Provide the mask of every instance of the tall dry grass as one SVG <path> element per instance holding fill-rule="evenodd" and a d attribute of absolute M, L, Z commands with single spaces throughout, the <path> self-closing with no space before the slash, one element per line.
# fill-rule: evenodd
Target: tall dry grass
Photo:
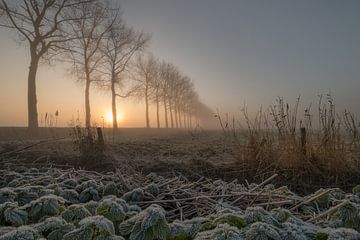
<path fill-rule="evenodd" d="M 360 172 L 360 148 L 359 123 L 354 114 L 347 110 L 337 113 L 334 101 L 331 94 L 319 96 L 318 107 L 314 112 L 311 105 L 300 109 L 301 97 L 298 97 L 293 105 L 288 104 L 282 97 L 276 99 L 275 103 L 266 109 L 260 108 L 255 117 L 250 118 L 246 106 L 242 110 L 243 120 L 230 119 L 226 114 L 224 118 L 217 114 L 225 139 L 233 141 L 233 145 L 237 164 L 246 170 L 243 177 L 248 178 L 256 178 L 272 174 L 276 172 L 282 174 L 282 180 L 289 181 L 289 185 L 300 186 L 309 185 L 309 187 L 333 186 L 350 187 L 351 183 L 355 182 Z"/>

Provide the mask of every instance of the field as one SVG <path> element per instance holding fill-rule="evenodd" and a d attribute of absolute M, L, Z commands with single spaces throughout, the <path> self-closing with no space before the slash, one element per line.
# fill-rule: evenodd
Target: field
<path fill-rule="evenodd" d="M 105 148 L 97 149 L 97 136 L 85 152 L 81 143 L 83 135 L 76 133 L 76 129 L 66 128 L 42 128 L 36 137 L 28 135 L 25 128 L 1 128 L 0 133 L 1 188 L 0 194 L 0 239 L 70 239 L 242 239 L 360 239 L 360 194 L 352 170 L 338 175 L 336 181 L 326 175 L 313 177 L 314 172 L 302 172 L 294 168 L 259 168 L 261 162 L 247 163 L 243 156 L 251 153 L 244 145 L 246 137 L 238 133 L 236 140 L 229 137 L 227 132 L 215 130 L 194 130 L 120 129 L 115 137 L 109 129 L 103 129 Z"/>

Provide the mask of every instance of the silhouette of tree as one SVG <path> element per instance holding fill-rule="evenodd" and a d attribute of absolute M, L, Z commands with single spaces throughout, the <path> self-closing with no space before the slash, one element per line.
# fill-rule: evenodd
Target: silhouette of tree
<path fill-rule="evenodd" d="M 104 43 L 103 51 L 104 55 L 104 69 L 103 73 L 108 76 L 107 85 L 110 85 L 112 100 L 113 131 L 116 131 L 118 127 L 117 117 L 116 97 L 126 98 L 133 94 L 136 90 L 136 88 L 131 89 L 124 93 L 124 86 L 123 79 L 121 76 L 126 69 L 130 61 L 135 53 L 144 49 L 150 39 L 150 37 L 142 32 L 137 32 L 126 26 L 121 17 L 118 17 L 117 21 L 112 26 L 106 35 L 106 40 Z"/>
<path fill-rule="evenodd" d="M 118 16 L 118 9 L 112 9 L 111 6 L 101 1 L 96 1 L 91 4 L 83 4 L 75 8 L 72 8 L 69 14 L 69 18 L 72 19 L 71 26 L 71 33 L 74 39 L 69 43 L 67 48 L 70 54 L 72 60 L 74 72 L 79 80 L 85 82 L 85 126 L 90 128 L 91 124 L 90 93 L 90 87 L 92 82 L 100 82 L 104 80 L 101 77 L 100 67 L 104 59 L 104 52 L 100 50 L 106 39 L 106 34 L 110 32 Z"/>
<path fill-rule="evenodd" d="M 28 75 L 28 126 L 35 134 L 38 127 L 37 96 L 36 91 L 36 77 L 40 60 L 46 56 L 49 61 L 54 54 L 61 49 L 62 44 L 71 38 L 64 29 L 67 24 L 73 19 L 64 13 L 73 8 L 93 1 L 90 0 L 28 0 L 14 1 L 0 0 L 0 12 L 1 21 L 0 26 L 6 28 L 16 31 L 19 35 L 19 40 L 28 43 L 30 54 L 30 63 Z"/>
<path fill-rule="evenodd" d="M 146 57 L 139 55 L 135 64 L 135 74 L 134 79 L 137 83 L 137 96 L 144 99 L 145 105 L 146 128 L 150 128 L 150 122 L 149 111 L 150 99 L 154 91 L 153 86 L 153 82 L 157 77 L 157 72 L 158 60 L 151 54 Z"/>

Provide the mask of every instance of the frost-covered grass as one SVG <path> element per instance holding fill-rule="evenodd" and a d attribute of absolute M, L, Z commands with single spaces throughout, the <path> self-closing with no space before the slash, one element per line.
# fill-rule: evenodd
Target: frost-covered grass
<path fill-rule="evenodd" d="M 281 188 L 284 197 L 294 201 L 280 204 L 266 200 L 269 204 L 259 204 L 261 199 L 265 199 L 263 193 L 269 194 L 275 201 L 280 195 L 280 190 L 271 185 L 260 186 L 253 183 L 247 187 L 237 183 L 226 183 L 218 180 L 207 185 L 175 179 L 166 179 L 153 174 L 140 179 L 130 179 L 117 172 L 103 174 L 81 170 L 62 170 L 54 168 L 40 169 L 18 168 L 12 171 L 0 169 L 0 240 L 32 239 L 71 240 L 117 239 L 144 240 L 217 240 L 236 239 L 255 240 L 270 239 L 274 240 L 289 239 L 309 240 L 360 239 L 360 200 L 359 187 L 355 187 L 351 194 L 335 189 L 324 194 L 315 193 L 305 197 L 298 196 L 285 188 Z M 191 190 L 198 191 L 198 196 L 209 195 L 208 206 L 202 206 L 205 202 L 198 198 L 179 199 L 177 193 Z M 175 190 L 175 180 L 182 183 Z M 235 194 L 235 189 L 249 195 Z M 192 212 L 184 207 L 188 205 L 193 206 Z M 210 196 L 210 192 L 218 194 L 217 198 Z M 230 187 L 231 191 L 223 190 Z M 314 217 L 324 215 L 314 220 Z"/>

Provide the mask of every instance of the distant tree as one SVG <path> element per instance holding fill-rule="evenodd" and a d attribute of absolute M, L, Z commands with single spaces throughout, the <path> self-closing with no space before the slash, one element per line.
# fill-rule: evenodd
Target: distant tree
<path fill-rule="evenodd" d="M 104 74 L 108 76 L 108 81 L 105 83 L 110 86 L 112 101 L 113 128 L 115 132 L 118 128 L 117 117 L 117 112 L 116 101 L 117 97 L 125 98 L 128 97 L 135 92 L 136 88 L 131 89 L 124 93 L 123 73 L 127 68 L 130 61 L 136 52 L 142 51 L 146 46 L 150 38 L 150 37 L 142 32 L 136 32 L 131 28 L 127 27 L 122 18 L 118 17 L 116 22 L 111 27 L 106 35 L 106 40 L 104 43 L 103 51 L 104 55 Z"/>
<path fill-rule="evenodd" d="M 154 89 L 153 98 L 153 102 L 155 103 L 156 107 L 156 114 L 157 128 L 159 128 L 161 127 L 160 120 L 160 106 L 162 95 L 162 80 L 160 76 L 160 65 L 158 64 L 157 68 L 156 77 L 153 79 L 152 84 L 152 88 Z"/>
<path fill-rule="evenodd" d="M 93 1 L 89 0 L 22 0 L 16 1 L 0 0 L 0 13 L 1 21 L 0 26 L 16 31 L 19 35 L 19 40 L 29 43 L 30 57 L 30 63 L 28 75 L 28 128 L 34 132 L 38 129 L 37 93 L 36 92 L 36 77 L 40 60 L 45 57 L 50 58 L 55 51 L 61 49 L 62 44 L 71 38 L 64 30 L 64 26 L 67 25 L 72 18 L 69 18 L 66 12 L 71 9 Z"/>
<path fill-rule="evenodd" d="M 139 55 L 136 62 L 135 67 L 135 74 L 134 79 L 137 83 L 137 93 L 139 97 L 144 99 L 145 105 L 146 128 L 150 128 L 150 118 L 149 113 L 150 99 L 153 93 L 153 81 L 157 78 L 158 70 L 158 60 L 152 55 L 145 56 Z"/>
<path fill-rule="evenodd" d="M 168 119 L 168 114 L 169 112 L 170 119 L 170 123 L 172 128 L 174 127 L 173 106 L 173 93 L 177 78 L 178 71 L 176 67 L 173 64 L 164 62 L 161 66 L 162 89 L 163 101 L 164 108 L 165 114 L 165 120 L 166 128 L 170 127 L 169 126 Z"/>
<path fill-rule="evenodd" d="M 72 8 L 69 14 L 69 19 L 72 19 L 71 26 L 71 32 L 73 40 L 67 46 L 73 65 L 74 72 L 79 80 L 85 82 L 85 126 L 90 128 L 91 124 L 90 92 L 90 87 L 92 82 L 98 82 L 102 81 L 99 70 L 101 65 L 104 60 L 104 53 L 101 48 L 106 38 L 106 34 L 110 32 L 118 16 L 118 9 L 114 9 L 109 5 L 101 1 L 95 1 L 90 4 L 83 4 L 74 8 Z"/>

